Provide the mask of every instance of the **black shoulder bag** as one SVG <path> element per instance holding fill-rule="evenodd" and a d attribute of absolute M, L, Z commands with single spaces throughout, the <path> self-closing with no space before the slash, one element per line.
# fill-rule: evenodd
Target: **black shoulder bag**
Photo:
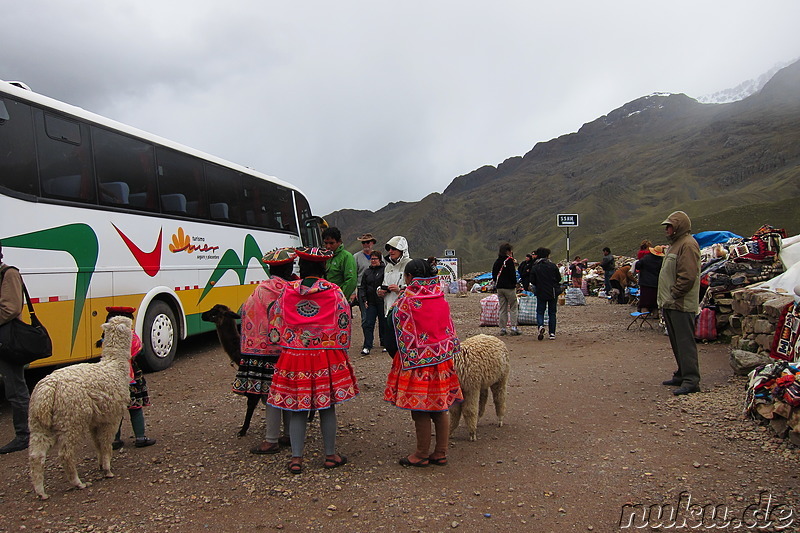
<path fill-rule="evenodd" d="M 17 317 L 0 326 L 0 357 L 5 361 L 14 365 L 24 366 L 36 360 L 52 356 L 52 342 L 46 329 L 37 318 L 26 287 L 23 280 L 22 286 L 25 299 L 30 316 L 30 324 L 24 322 Z M 14 267 L 5 267 L 0 274 L 0 285 L 7 269 Z"/>

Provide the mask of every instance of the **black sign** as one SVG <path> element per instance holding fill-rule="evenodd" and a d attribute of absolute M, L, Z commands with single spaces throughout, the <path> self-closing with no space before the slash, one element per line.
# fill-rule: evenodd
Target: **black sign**
<path fill-rule="evenodd" d="M 579 227 L 579 218 L 578 214 L 557 214 L 557 227 Z"/>

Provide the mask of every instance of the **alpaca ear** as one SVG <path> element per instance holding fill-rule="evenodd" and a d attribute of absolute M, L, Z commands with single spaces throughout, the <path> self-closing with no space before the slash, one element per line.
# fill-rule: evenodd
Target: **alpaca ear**
<path fill-rule="evenodd" d="M 113 327 L 112 324 L 108 323 L 103 323 L 101 326 L 104 331 L 104 336 L 106 332 L 107 332 Z"/>
<path fill-rule="evenodd" d="M 227 317 L 235 319 L 241 319 L 241 316 L 238 314 L 232 311 L 227 311 L 226 314 Z"/>

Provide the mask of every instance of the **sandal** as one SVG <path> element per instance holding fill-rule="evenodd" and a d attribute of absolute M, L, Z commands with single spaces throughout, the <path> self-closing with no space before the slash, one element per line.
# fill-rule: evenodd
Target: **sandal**
<path fill-rule="evenodd" d="M 281 446 L 287 447 L 291 445 L 290 437 L 286 436 L 280 436 L 278 440 L 278 444 Z"/>
<path fill-rule="evenodd" d="M 266 445 L 265 447 L 263 443 L 258 446 L 251 449 L 249 453 L 262 455 L 263 454 L 275 454 L 280 452 L 280 445 L 277 443 L 265 443 Z"/>
<path fill-rule="evenodd" d="M 399 460 L 399 464 L 403 466 L 420 467 L 427 467 L 430 460 L 426 458 L 416 462 L 412 462 L 408 457 L 403 457 Z"/>
<path fill-rule="evenodd" d="M 326 469 L 331 469 L 336 468 L 343 465 L 347 463 L 347 457 L 343 455 L 339 455 L 340 460 L 330 459 L 326 458 L 322 467 Z"/>
<path fill-rule="evenodd" d="M 439 466 L 444 466 L 448 464 L 448 461 L 446 456 L 442 456 L 444 457 L 437 458 L 429 457 L 428 461 L 431 464 Z"/>
<path fill-rule="evenodd" d="M 303 467 L 302 463 L 293 462 L 289 462 L 288 467 L 289 472 L 293 474 L 298 474 L 302 473 Z"/>

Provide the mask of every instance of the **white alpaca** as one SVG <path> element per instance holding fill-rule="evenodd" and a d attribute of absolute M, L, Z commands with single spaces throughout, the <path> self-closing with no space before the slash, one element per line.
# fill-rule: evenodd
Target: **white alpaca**
<path fill-rule="evenodd" d="M 132 322 L 129 318 L 117 316 L 102 325 L 104 332 L 101 361 L 94 363 L 83 363 L 56 370 L 41 380 L 35 387 L 30 397 L 29 417 L 30 433 L 29 455 L 30 473 L 36 494 L 42 499 L 49 498 L 44 489 L 44 467 L 47 453 L 53 445 L 58 444 L 61 462 L 71 484 L 81 490 L 91 483 L 81 482 L 76 467 L 75 448 L 88 431 L 91 435 L 101 468 L 107 477 L 114 477 L 110 467 L 113 439 L 130 399 L 129 387 L 132 332 Z"/>
<path fill-rule="evenodd" d="M 493 336 L 480 334 L 464 340 L 461 344 L 461 352 L 454 357 L 454 364 L 460 383 L 464 398 L 464 402 L 454 404 L 450 407 L 451 421 L 451 436 L 459 424 L 462 412 L 469 431 L 469 440 L 476 441 L 477 421 L 484 414 L 489 389 L 491 389 L 499 427 L 502 427 L 506 406 L 506 390 L 510 369 L 509 352 L 504 342 Z"/>

